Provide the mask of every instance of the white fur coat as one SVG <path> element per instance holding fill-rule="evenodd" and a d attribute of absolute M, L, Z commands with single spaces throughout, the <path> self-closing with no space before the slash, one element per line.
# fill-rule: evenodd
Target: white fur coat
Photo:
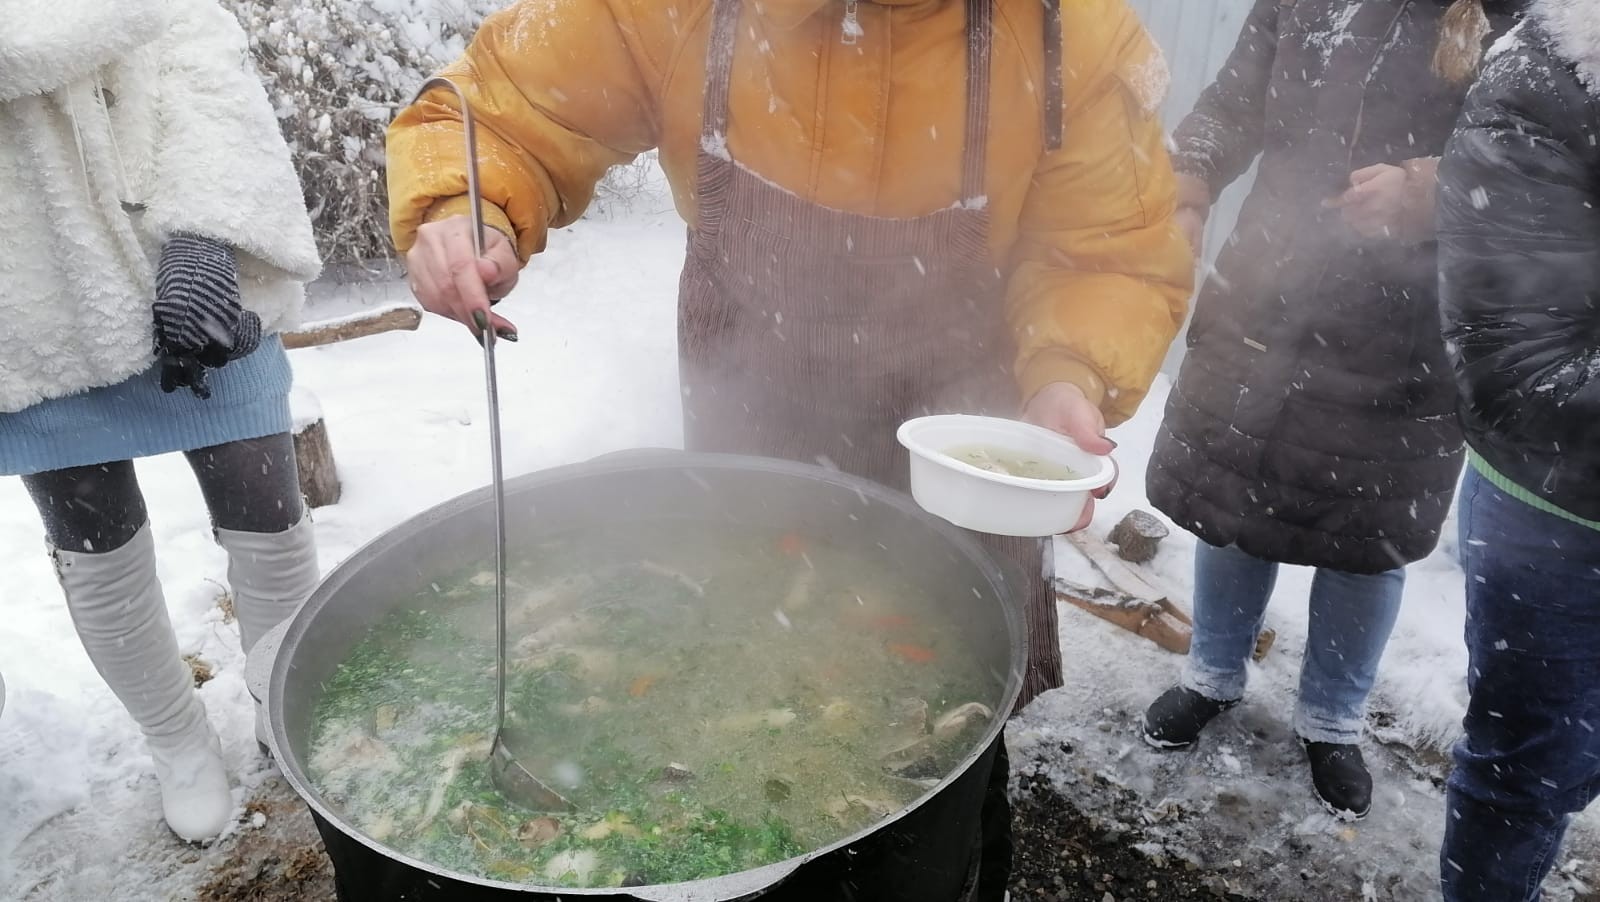
<path fill-rule="evenodd" d="M 1537 0 L 1532 9 L 1533 14 L 1554 40 L 1557 55 L 1575 64 L 1581 78 L 1591 94 L 1600 98 L 1600 0 Z"/>
<path fill-rule="evenodd" d="M 47 399 L 122 381 L 153 363 L 154 264 L 167 237 L 184 231 L 220 240 L 237 249 L 244 305 L 260 315 L 268 332 L 291 325 L 303 301 L 303 283 L 316 277 L 320 266 L 302 193 L 268 100 L 250 62 L 245 37 L 232 15 L 211 0 L 0 0 L 0 413 L 17 411 Z"/>

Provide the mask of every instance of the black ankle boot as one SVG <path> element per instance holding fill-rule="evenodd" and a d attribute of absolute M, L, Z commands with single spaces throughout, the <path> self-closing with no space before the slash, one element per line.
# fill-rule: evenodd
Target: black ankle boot
<path fill-rule="evenodd" d="M 1205 726 L 1218 715 L 1237 705 L 1237 701 L 1216 701 L 1179 685 L 1169 690 L 1152 703 L 1145 714 L 1143 732 L 1146 743 L 1155 748 L 1165 750 L 1179 750 L 1193 746 Z"/>
<path fill-rule="evenodd" d="M 1349 821 L 1360 820 L 1370 812 L 1372 797 L 1372 780 L 1359 747 L 1352 744 L 1319 743 L 1302 740 L 1310 764 L 1314 789 L 1324 807 L 1338 819 Z"/>

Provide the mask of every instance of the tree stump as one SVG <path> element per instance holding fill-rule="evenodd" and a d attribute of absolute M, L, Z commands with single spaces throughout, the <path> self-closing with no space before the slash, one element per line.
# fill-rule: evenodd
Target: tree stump
<path fill-rule="evenodd" d="M 310 393 L 296 388 L 291 397 L 294 419 L 293 439 L 301 492 L 310 507 L 315 508 L 331 505 L 339 501 L 342 491 L 326 426 L 320 407 Z"/>
<path fill-rule="evenodd" d="M 1118 554 L 1122 559 L 1136 563 L 1146 563 L 1155 557 L 1160 541 L 1170 533 L 1167 527 L 1156 517 L 1148 512 L 1136 510 L 1127 515 L 1111 532 L 1109 538 L 1110 542 L 1118 547 Z"/>

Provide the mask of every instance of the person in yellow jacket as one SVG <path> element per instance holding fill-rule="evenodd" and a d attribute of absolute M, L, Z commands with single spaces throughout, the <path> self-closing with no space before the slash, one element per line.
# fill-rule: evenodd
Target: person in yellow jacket
<path fill-rule="evenodd" d="M 1167 86 L 1161 55 L 1124 0 L 524 0 L 488 18 L 462 57 L 443 72 L 461 86 L 478 120 L 484 214 L 490 229 L 482 260 L 473 258 L 459 112 L 450 91 L 432 91 L 399 115 L 388 136 L 392 232 L 422 306 L 476 328 L 475 313 L 504 336 L 516 328 L 488 307 L 514 287 L 519 269 L 545 247 L 547 231 L 580 218 L 605 171 L 655 147 L 690 230 L 678 312 L 685 432 L 688 447 L 820 461 L 893 485 L 906 478 L 893 431 L 908 416 L 945 409 L 1018 416 L 1065 433 L 1090 452 L 1110 453 L 1104 429 L 1134 414 L 1184 317 L 1194 270 L 1189 245 L 1173 221 L 1177 192 L 1156 113 Z M 1027 599 L 1033 646 L 1021 703 L 1062 682 L 1053 598 L 1041 576 Z M 1002 743 L 984 840 L 981 899 L 1002 899 L 1010 862 Z M 1034 541 L 990 540 L 990 546 L 1042 574 L 1042 545 Z"/>

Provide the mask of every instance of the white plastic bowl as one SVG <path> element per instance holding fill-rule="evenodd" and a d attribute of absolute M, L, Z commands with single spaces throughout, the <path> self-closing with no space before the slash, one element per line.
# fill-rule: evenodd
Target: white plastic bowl
<path fill-rule="evenodd" d="M 988 534 L 1022 537 L 1045 537 L 1065 532 L 1076 526 L 1093 491 L 1113 482 L 1116 472 L 1112 459 L 1084 451 L 1063 435 L 1019 421 L 968 415 L 940 415 L 913 419 L 901 424 L 896 436 L 910 453 L 910 483 L 913 497 L 924 510 L 964 528 Z M 950 456 L 949 451 L 977 445 L 989 446 L 1038 457 L 1067 467 L 1083 476 L 1070 480 L 1049 480 L 1020 477 L 985 470 Z"/>

